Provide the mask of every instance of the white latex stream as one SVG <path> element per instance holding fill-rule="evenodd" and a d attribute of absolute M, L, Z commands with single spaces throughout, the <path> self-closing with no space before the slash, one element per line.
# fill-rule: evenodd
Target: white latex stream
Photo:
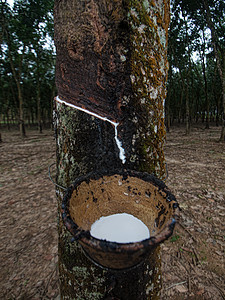
<path fill-rule="evenodd" d="M 86 109 L 82 108 L 67 102 L 60 99 L 58 95 L 55 100 L 59 102 L 60 103 L 62 103 L 66 105 L 84 112 L 89 114 L 100 119 L 104 121 L 106 121 L 110 123 L 114 126 L 115 130 L 115 139 L 117 146 L 119 150 L 119 158 L 121 159 L 123 164 L 124 164 L 126 160 L 125 151 L 120 140 L 118 139 L 118 135 L 117 128 L 119 124 L 119 123 L 114 122 L 105 117 L 103 117 Z"/>

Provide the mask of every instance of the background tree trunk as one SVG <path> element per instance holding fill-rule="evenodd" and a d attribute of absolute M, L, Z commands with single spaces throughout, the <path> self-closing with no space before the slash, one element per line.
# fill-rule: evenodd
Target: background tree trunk
<path fill-rule="evenodd" d="M 40 57 L 39 59 L 40 49 L 38 49 L 38 51 L 36 53 L 37 57 L 36 61 L 37 65 L 37 96 L 37 112 L 38 128 L 39 132 L 42 133 L 42 123 L 41 106 L 41 99 L 40 82 L 40 68 L 39 63 Z M 38 46 L 37 48 L 39 48 Z"/>
<path fill-rule="evenodd" d="M 9 32 L 8 33 L 7 23 L 4 17 L 4 13 L 2 11 L 3 21 L 2 23 L 3 27 L 3 31 L 6 37 L 7 44 L 8 48 L 10 65 L 14 79 L 16 83 L 18 93 L 19 107 L 19 123 L 21 136 L 24 137 L 26 136 L 24 120 L 23 101 L 22 89 L 21 82 L 21 76 L 22 68 L 23 58 L 25 51 L 25 45 L 23 45 L 22 53 L 20 55 L 20 60 L 18 70 L 16 70 L 13 59 L 12 54 L 11 40 L 12 38 Z"/>
<path fill-rule="evenodd" d="M 171 98 L 171 89 L 168 89 L 165 105 L 165 123 L 167 132 L 170 132 L 171 120 L 170 102 Z M 171 80 L 172 80 L 172 70 L 173 69 L 169 68 L 169 74 L 168 74 Z"/>
<path fill-rule="evenodd" d="M 209 129 L 209 104 L 208 89 L 208 85 L 206 73 L 206 67 L 205 56 L 206 58 L 205 51 L 206 46 L 204 30 L 202 30 L 202 37 L 203 41 L 202 48 L 200 51 L 200 55 L 202 67 L 203 76 L 204 80 L 204 84 L 205 98 L 206 118 L 206 124 L 205 129 Z"/>
<path fill-rule="evenodd" d="M 223 108 L 222 115 L 222 127 L 221 132 L 220 141 L 224 142 L 225 140 L 225 51 L 224 51 L 221 53 L 222 57 L 222 110 Z"/>
<path fill-rule="evenodd" d="M 210 9 L 209 5 L 207 0 L 203 0 L 204 7 L 206 12 L 206 20 L 211 32 L 211 38 L 214 50 L 215 58 L 216 58 L 217 66 L 221 81 L 222 85 L 222 93 L 223 97 L 222 108 L 223 108 L 222 115 L 222 125 L 221 132 L 220 141 L 224 142 L 225 140 L 225 51 L 223 47 L 222 49 L 218 42 L 218 38 L 216 32 L 215 27 L 212 20 Z"/>
<path fill-rule="evenodd" d="M 10 44 L 10 40 L 8 46 L 9 47 L 9 51 L 10 63 L 12 71 L 17 88 L 18 93 L 19 107 L 19 119 L 20 133 L 23 138 L 24 136 L 25 138 L 26 134 L 25 126 L 24 117 L 23 98 L 21 82 L 21 72 L 23 60 L 23 56 L 25 51 L 25 45 L 23 48 L 21 56 L 19 69 L 17 73 L 15 68 L 11 54 Z"/>
<path fill-rule="evenodd" d="M 162 180 L 165 176 L 165 169 L 163 145 L 165 135 L 164 120 L 164 102 L 166 94 L 165 87 L 168 67 L 166 54 L 168 34 L 169 16 L 169 1 L 120 1 L 92 0 L 88 1 L 80 0 L 57 0 L 55 4 L 55 42 L 57 51 L 56 80 L 59 97 L 55 104 L 54 118 L 55 122 L 57 142 L 57 181 L 59 185 L 66 187 L 70 185 L 76 177 L 98 169 L 107 169 L 126 168 L 153 173 Z M 161 286 L 160 253 L 157 247 L 147 262 L 133 269 L 119 272 L 100 268 L 91 262 L 83 253 L 78 243 L 71 243 L 71 234 L 64 228 L 59 212 L 59 265 L 62 299 L 158 299 Z M 125 160 L 124 164 L 119 156 L 119 149 L 115 139 L 115 127 L 110 122 L 119 123 L 117 130 L 119 139 L 125 151 Z M 63 104 L 62 101 L 97 114 L 98 118 Z M 63 196 L 63 189 L 57 188 L 59 207 Z M 100 118 L 108 118 L 108 122 Z"/>

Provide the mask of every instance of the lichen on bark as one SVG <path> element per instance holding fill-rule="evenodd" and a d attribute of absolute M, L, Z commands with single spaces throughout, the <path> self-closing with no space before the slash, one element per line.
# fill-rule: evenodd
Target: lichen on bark
<path fill-rule="evenodd" d="M 115 142 L 115 134 L 113 126 L 109 123 L 59 103 L 55 107 L 57 142 L 57 183 L 67 188 L 77 177 L 98 169 L 105 169 L 128 168 L 153 173 L 160 178 L 164 178 L 165 171 L 163 147 L 165 133 L 164 124 L 164 102 L 166 90 L 165 86 L 168 66 L 166 56 L 168 21 L 169 23 L 169 1 L 163 0 L 124 0 L 97 0 L 55 0 L 55 40 L 57 52 L 56 81 L 60 97 L 64 100 L 82 106 L 99 114 L 119 122 L 118 131 L 119 138 L 125 150 L 126 163 L 122 164 L 117 146 Z M 71 243 L 71 236 L 63 226 L 60 214 L 62 191 L 57 189 L 59 208 L 59 266 L 61 282 L 61 299 L 104 299 L 104 297 L 116 297 L 120 299 L 157 299 L 160 288 L 160 256 L 159 247 L 152 252 L 150 258 L 141 266 L 135 269 L 118 273 L 102 269 L 91 262 L 83 253 L 77 242 Z"/>
<path fill-rule="evenodd" d="M 108 270 L 95 266 L 84 254 L 80 246 L 77 242 L 71 242 L 72 237 L 63 224 L 60 212 L 61 203 L 63 195 L 62 191 L 57 188 L 59 207 L 59 266 L 61 295 L 62 299 L 103 299 L 110 294 L 121 298 L 117 299 L 124 299 L 128 295 L 130 300 L 147 299 L 151 299 L 152 294 L 158 294 L 161 285 L 157 283 L 160 273 L 159 248 L 152 252 L 149 261 L 142 265 L 134 269 L 122 272 L 118 272 Z M 78 164 L 79 168 L 73 170 L 73 175 L 70 170 L 71 160 L 71 156 L 77 162 L 79 159 L 78 146 L 82 147 L 82 141 L 86 140 L 90 141 L 91 136 L 96 140 L 100 149 L 104 138 L 105 133 L 100 135 L 97 124 L 99 120 L 93 119 L 91 116 L 84 113 L 75 111 L 65 105 L 57 104 L 56 110 L 57 126 L 57 158 L 58 162 L 57 183 L 65 187 L 73 181 L 76 177 L 93 170 L 94 163 L 95 159 L 91 155 L 87 161 L 84 155 Z M 114 143 L 109 124 L 109 128 L 106 131 L 108 138 L 107 146 Z M 121 164 L 117 154 L 114 154 L 113 162 Z M 79 145 L 77 139 L 81 133 L 85 134 Z M 89 152 L 95 152 L 93 147 L 92 149 L 89 144 Z M 113 158 L 109 155 L 105 154 L 109 161 Z M 111 292 L 110 286 L 116 284 Z M 80 123 L 82 119 L 82 129 L 80 129 Z"/>
<path fill-rule="evenodd" d="M 86 173 L 95 167 L 93 157 L 89 157 L 90 152 L 90 147 L 85 151 L 86 143 L 94 134 L 94 139 L 99 140 L 96 136 L 98 133 L 98 122 L 85 114 L 60 104 L 56 103 L 55 112 L 56 139 L 57 143 L 57 184 L 66 188 L 74 181 L 76 177 Z M 72 237 L 63 224 L 60 211 L 61 204 L 64 191 L 57 187 L 57 194 L 59 209 L 58 221 L 59 243 L 59 263 L 60 285 L 61 299 L 101 299 L 105 289 L 104 281 L 103 270 L 95 267 L 83 254 L 78 242 L 71 243 Z M 83 125 L 82 135 L 78 134 L 81 122 Z"/>
<path fill-rule="evenodd" d="M 138 127 L 135 140 L 139 145 L 140 156 L 145 158 L 140 164 L 140 169 L 154 174 L 160 178 L 165 178 L 165 166 L 163 148 L 165 134 L 164 117 L 164 103 L 166 95 L 166 82 L 168 69 L 167 52 L 167 34 L 168 26 L 169 6 L 162 6 L 162 1 L 142 1 L 130 0 L 128 18 L 132 30 L 131 39 L 131 54 L 130 58 L 131 68 L 131 73 L 130 75 L 134 97 L 134 106 L 137 106 L 136 110 L 142 111 L 141 116 L 136 120 Z"/>

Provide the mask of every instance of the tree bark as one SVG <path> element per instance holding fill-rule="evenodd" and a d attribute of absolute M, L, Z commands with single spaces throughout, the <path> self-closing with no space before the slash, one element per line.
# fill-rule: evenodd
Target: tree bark
<path fill-rule="evenodd" d="M 224 51 L 221 53 L 222 57 L 222 127 L 221 132 L 220 141 L 223 142 L 225 141 L 225 51 Z"/>
<path fill-rule="evenodd" d="M 123 168 L 149 172 L 154 174 L 161 179 L 165 179 L 165 167 L 163 145 L 165 136 L 164 117 L 164 102 L 166 94 L 165 86 L 167 77 L 168 66 L 166 53 L 168 36 L 169 14 L 169 1 L 150 1 L 116 0 L 112 1 L 57 0 L 55 4 L 55 41 L 57 53 L 56 72 L 56 82 L 59 96 L 55 104 L 54 118 L 55 122 L 57 142 L 57 182 L 60 186 L 67 187 L 73 182 L 75 178 L 94 170 Z M 158 299 L 161 286 L 160 253 L 158 247 L 153 251 L 148 261 L 136 268 L 119 272 L 101 268 L 92 263 L 84 254 L 77 242 L 71 243 L 71 236 L 63 225 L 60 213 L 60 205 L 63 195 L 63 189 L 57 188 L 59 208 L 59 262 L 61 299 Z M 120 150 L 115 139 L 116 129 L 118 134 L 118 138 L 125 152 L 124 162 L 119 156 Z M 88 113 L 79 110 L 86 109 Z M 108 118 L 107 122 L 101 118 Z"/>
<path fill-rule="evenodd" d="M 181 105 L 182 107 L 183 97 L 185 94 L 185 119 L 186 131 L 186 135 L 189 135 L 190 133 L 190 112 L 189 95 L 189 89 L 188 82 L 190 66 L 189 66 L 187 74 L 187 79 L 186 77 L 187 82 L 186 83 L 182 74 L 181 68 L 179 68 L 179 72 L 182 84 L 182 88 L 181 101 Z"/>
<path fill-rule="evenodd" d="M 37 61 L 36 59 L 37 67 L 37 113 L 38 125 L 38 129 L 41 134 L 42 132 L 42 124 L 41 107 L 41 100 L 40 83 L 40 79 L 39 62 L 39 55 L 37 50 Z"/>
<path fill-rule="evenodd" d="M 186 116 L 186 135 L 189 135 L 190 133 L 190 110 L 189 91 L 188 86 L 186 86 L 186 96 L 185 100 Z"/>
<path fill-rule="evenodd" d="M 211 32 L 211 37 L 214 51 L 217 64 L 217 66 L 221 81 L 222 85 L 222 95 L 223 99 L 222 104 L 223 109 L 222 114 L 222 125 L 221 132 L 220 141 L 224 142 L 225 140 L 225 52 L 224 48 L 220 47 L 214 24 L 213 23 L 209 5 L 207 0 L 203 0 L 203 4 L 206 12 L 206 20 Z"/>
<path fill-rule="evenodd" d="M 8 50 L 9 54 L 10 64 L 13 76 L 16 83 L 18 95 L 19 105 L 19 119 L 20 133 L 22 137 L 25 137 L 26 135 L 24 119 L 23 99 L 21 83 L 21 76 L 22 68 L 23 58 L 25 51 L 25 45 L 23 45 L 23 48 L 22 53 L 20 56 L 20 61 L 18 70 L 16 73 L 16 69 L 13 60 L 11 52 L 11 43 L 10 39 L 9 34 L 6 28 L 5 29 L 8 46 Z"/>
<path fill-rule="evenodd" d="M 202 33 L 203 39 L 202 50 L 200 50 L 200 55 L 202 67 L 204 82 L 205 99 L 206 117 L 206 124 L 205 129 L 209 129 L 209 103 L 208 90 L 208 86 L 206 74 L 205 52 L 205 48 L 206 44 L 205 39 L 204 29 L 203 28 Z"/>
<path fill-rule="evenodd" d="M 169 85 L 168 89 L 165 105 L 165 118 L 166 128 L 167 132 L 170 132 L 171 120 L 171 115 L 170 104 L 171 96 L 171 92 L 172 84 L 171 87 Z M 172 82 L 172 70 L 173 69 L 169 68 L 169 77 Z"/>
<path fill-rule="evenodd" d="M 26 136 L 24 118 L 23 103 L 23 99 L 21 83 L 21 76 L 22 68 L 23 58 L 25 51 L 25 44 L 23 44 L 22 54 L 20 54 L 20 59 L 17 71 L 13 60 L 12 53 L 12 37 L 7 26 L 7 22 L 4 15 L 3 6 L 2 8 L 2 13 L 3 21 L 2 19 L 3 32 L 5 35 L 8 48 L 8 52 L 11 70 L 12 70 L 13 77 L 16 83 L 18 93 L 19 107 L 19 123 L 21 136 L 24 137 Z"/>

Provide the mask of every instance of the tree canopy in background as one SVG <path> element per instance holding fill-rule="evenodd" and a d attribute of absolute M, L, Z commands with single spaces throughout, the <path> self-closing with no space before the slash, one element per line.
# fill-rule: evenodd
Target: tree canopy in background
<path fill-rule="evenodd" d="M 174 120 L 179 122 L 186 120 L 186 133 L 190 133 L 190 126 L 191 122 L 196 122 L 200 119 L 205 122 L 207 128 L 209 128 L 209 121 L 215 121 L 218 126 L 220 121 L 224 125 L 220 136 L 224 141 L 224 136 L 225 76 L 225 4 L 223 0 L 202 0 L 198 1 L 190 0 L 172 0 L 171 19 L 168 51 L 170 66 L 168 84 L 168 92 L 166 104 L 167 122 L 167 129 Z"/>
<path fill-rule="evenodd" d="M 225 6 L 224 0 L 171 0 L 171 21 L 169 35 L 168 55 L 170 64 L 168 83 L 168 90 L 166 102 L 166 122 L 168 131 L 171 123 L 176 122 L 186 122 L 186 133 L 190 133 L 191 123 L 202 121 L 208 129 L 211 120 L 218 125 L 222 123 L 221 140 L 224 140 L 224 133 L 225 115 L 224 111 L 225 103 Z M 53 9 L 54 1 L 42 0 L 38 1 L 30 0 L 16 0 L 12 9 L 6 1 L 0 1 L 0 26 L 1 30 L 0 41 L 0 75 L 0 123 L 8 124 L 13 123 L 20 124 L 21 133 L 25 134 L 25 124 L 37 124 L 41 132 L 43 122 L 51 121 L 52 101 L 55 92 L 54 73 L 55 55 L 53 43 Z"/>
<path fill-rule="evenodd" d="M 0 121 L 6 123 L 15 122 L 20 124 L 22 134 L 25 135 L 25 123 L 38 123 L 40 131 L 42 130 L 42 122 L 50 121 L 51 115 L 51 104 L 55 88 L 54 69 L 55 59 L 53 41 L 53 7 L 54 1 L 42 0 L 38 1 L 30 0 L 20 1 L 22 0 L 16 0 L 12 9 L 6 1 L 2 1 L 0 5 L 0 24 L 1 30 L 0 43 L 1 41 L 0 56 L 1 66 L 0 70 L 1 74 L 0 83 L 1 87 L 0 92 Z"/>

